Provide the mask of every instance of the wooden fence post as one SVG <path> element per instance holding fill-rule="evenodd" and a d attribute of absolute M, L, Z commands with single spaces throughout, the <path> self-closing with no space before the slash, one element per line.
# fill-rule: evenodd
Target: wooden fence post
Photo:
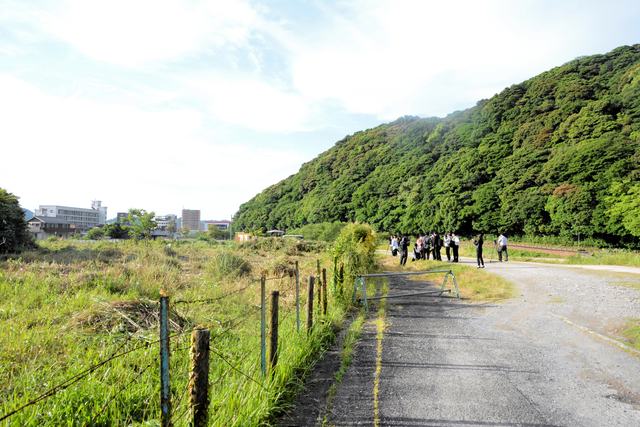
<path fill-rule="evenodd" d="M 320 262 L 318 258 L 317 263 L 317 276 L 316 274 L 317 280 L 316 286 L 317 288 L 317 301 L 318 315 L 322 314 L 321 313 L 322 293 L 321 295 L 322 289 L 322 281 L 321 277 Z"/>
<path fill-rule="evenodd" d="M 299 333 L 300 329 L 300 320 L 299 299 L 299 268 L 298 261 L 295 262 L 296 268 L 296 273 L 295 271 L 296 277 L 296 304 L 297 324 L 297 330 Z"/>
<path fill-rule="evenodd" d="M 310 275 L 309 280 L 308 292 L 307 305 L 307 333 L 310 335 L 313 324 L 313 309 L 314 287 L 315 277 Z"/>
<path fill-rule="evenodd" d="M 323 315 L 326 316 L 327 314 L 327 287 L 326 272 L 326 268 L 322 268 L 322 292 L 323 300 L 322 298 L 323 311 Z"/>
<path fill-rule="evenodd" d="M 271 314 L 270 325 L 269 348 L 269 371 L 273 376 L 278 359 L 278 317 L 279 291 L 271 291 Z"/>
<path fill-rule="evenodd" d="M 169 297 L 163 295 L 160 299 L 160 367 L 161 390 L 161 427 L 169 427 L 171 424 L 171 403 L 170 380 L 169 368 L 170 352 L 169 327 Z"/>
<path fill-rule="evenodd" d="M 208 415 L 209 397 L 208 388 L 209 366 L 210 340 L 210 332 L 207 328 L 203 330 L 194 330 L 192 334 L 191 343 L 191 366 L 189 378 L 190 392 L 190 402 L 192 417 L 192 421 L 190 425 L 194 427 L 206 427 L 208 423 Z"/>
<path fill-rule="evenodd" d="M 266 374 L 266 318 L 265 320 L 266 312 L 266 306 L 265 283 L 265 277 L 262 277 L 261 280 L 261 367 L 262 375 L 265 376 Z"/>
<path fill-rule="evenodd" d="M 339 273 L 338 277 L 339 289 L 339 296 L 341 297 L 343 296 L 344 288 L 344 263 L 341 261 L 339 264 Z"/>

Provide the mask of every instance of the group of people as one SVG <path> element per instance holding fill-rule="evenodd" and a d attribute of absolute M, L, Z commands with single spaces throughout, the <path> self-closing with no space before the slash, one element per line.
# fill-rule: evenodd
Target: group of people
<path fill-rule="evenodd" d="M 444 245 L 447 261 L 458 262 L 458 252 L 460 241 L 455 233 L 445 233 L 442 238 L 437 232 L 433 232 L 419 236 L 414 246 L 412 254 L 412 261 L 424 259 L 428 261 L 431 255 L 432 259 L 442 261 L 441 249 Z M 400 265 L 405 265 L 408 257 L 408 249 L 410 245 L 410 241 L 409 237 L 405 235 L 397 236 L 392 235 L 390 238 L 390 244 L 393 256 L 400 254 Z"/>
<path fill-rule="evenodd" d="M 437 260 L 442 261 L 441 254 L 441 247 L 445 247 L 446 256 L 448 261 L 458 262 L 458 257 L 460 241 L 455 233 L 445 233 L 443 238 L 436 232 L 419 236 L 418 241 L 414 244 L 412 261 L 423 259 L 428 260 L 431 254 L 433 260 Z M 390 244 L 393 256 L 400 254 L 400 265 L 405 265 L 408 257 L 408 250 L 410 243 L 409 237 L 405 235 L 397 236 L 392 235 L 390 238 Z M 484 242 L 482 234 L 478 234 L 472 241 L 476 249 L 476 253 L 478 268 L 484 268 L 483 251 L 483 246 Z M 506 236 L 501 232 L 497 241 L 499 262 L 502 262 L 502 255 L 504 252 L 505 258 L 508 262 L 507 241 Z"/>

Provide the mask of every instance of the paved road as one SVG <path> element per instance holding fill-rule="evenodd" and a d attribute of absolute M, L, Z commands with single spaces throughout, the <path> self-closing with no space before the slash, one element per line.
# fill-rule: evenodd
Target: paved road
<path fill-rule="evenodd" d="M 487 269 L 510 279 L 518 285 L 520 296 L 504 304 L 472 304 L 455 300 L 424 297 L 406 297 L 388 300 L 387 325 L 381 338 L 376 336 L 375 324 L 368 324 L 349 368 L 336 394 L 328 415 L 328 425 L 343 426 L 523 426 L 530 427 L 555 426 L 596 427 L 613 426 L 640 427 L 640 356 L 626 351 L 597 336 L 609 335 L 607 327 L 619 317 L 618 312 L 640 316 L 640 291 L 622 286 L 606 277 L 588 271 L 510 262 L 488 264 Z M 393 277 L 389 294 L 425 289 L 427 285 L 400 277 Z M 617 277 L 617 282 L 630 279 Z"/>

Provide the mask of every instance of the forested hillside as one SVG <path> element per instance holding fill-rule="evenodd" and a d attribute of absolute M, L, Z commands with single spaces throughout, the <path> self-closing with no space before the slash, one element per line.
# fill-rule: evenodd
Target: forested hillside
<path fill-rule="evenodd" d="M 511 86 L 489 100 L 480 100 L 475 107 L 440 118 L 422 119 L 408 116 L 346 137 L 324 153 L 302 166 L 298 173 L 268 188 L 241 207 L 235 218 L 234 230 L 248 227 L 287 228 L 329 221 L 357 221 L 370 223 L 378 230 L 414 233 L 431 230 L 457 231 L 461 234 L 503 231 L 511 235 L 574 235 L 578 232 L 609 241 L 637 245 L 640 232 L 640 44 L 618 48 L 607 54 L 581 57 L 519 84 Z"/>

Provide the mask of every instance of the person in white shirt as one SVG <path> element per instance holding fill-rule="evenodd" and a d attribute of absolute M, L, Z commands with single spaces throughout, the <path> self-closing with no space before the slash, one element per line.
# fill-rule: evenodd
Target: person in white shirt
<path fill-rule="evenodd" d="M 451 260 L 451 250 L 450 248 L 452 240 L 451 233 L 446 233 L 445 235 L 444 242 L 445 250 L 448 262 L 452 261 Z"/>
<path fill-rule="evenodd" d="M 397 254 L 398 248 L 399 248 L 397 240 L 398 239 L 394 236 L 391 237 L 391 241 L 392 255 L 395 257 Z"/>
<path fill-rule="evenodd" d="M 458 257 L 458 253 L 460 241 L 458 237 L 457 237 L 455 233 L 452 233 L 450 246 L 451 245 L 453 252 L 453 262 L 459 262 Z"/>
<path fill-rule="evenodd" d="M 501 233 L 498 239 L 498 252 L 499 262 L 502 262 L 502 252 L 504 252 L 505 256 L 505 261 L 508 261 L 507 242 L 507 238 L 503 235 L 505 234 Z"/>

